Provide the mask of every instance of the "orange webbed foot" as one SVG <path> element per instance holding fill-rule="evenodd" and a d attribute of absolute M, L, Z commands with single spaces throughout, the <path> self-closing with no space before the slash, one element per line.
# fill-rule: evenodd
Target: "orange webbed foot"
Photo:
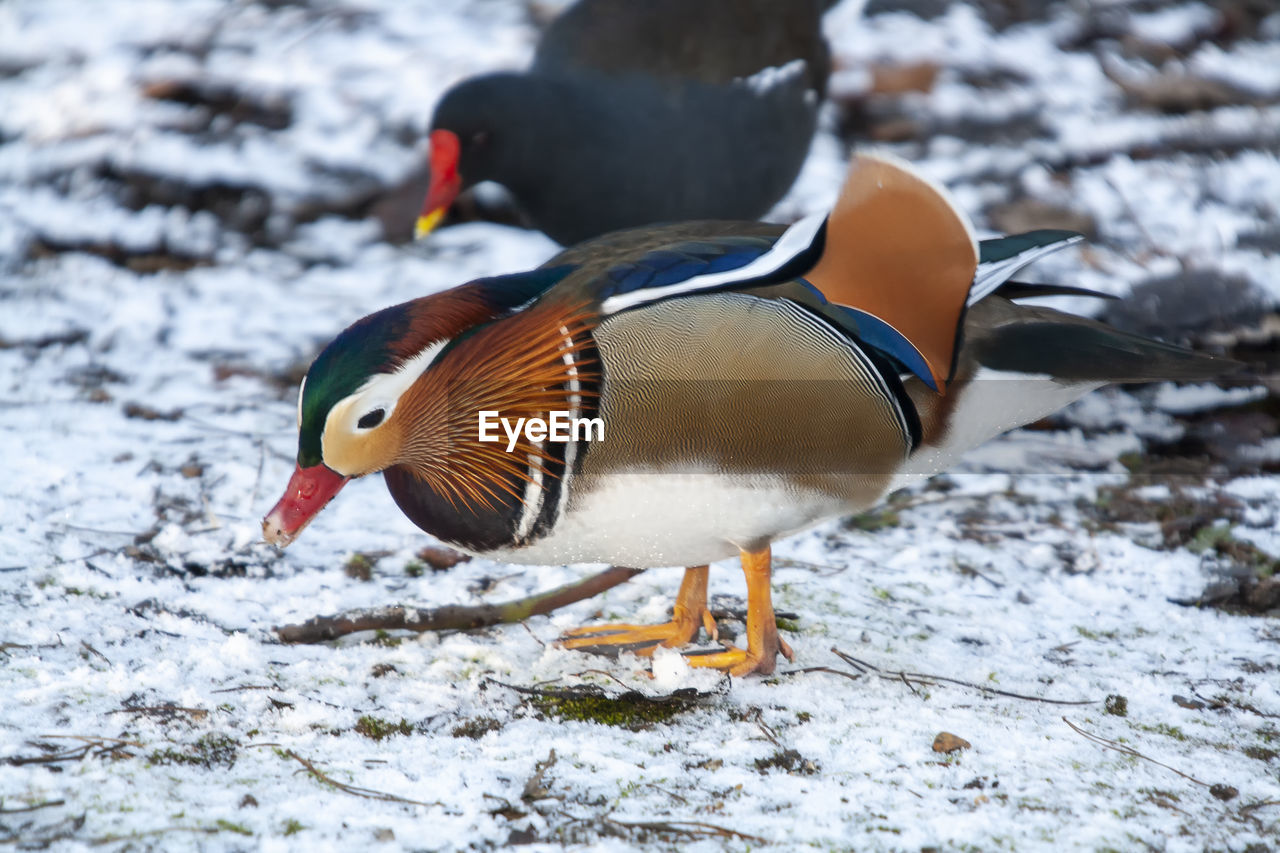
<path fill-rule="evenodd" d="M 748 606 L 746 630 L 747 649 L 730 646 L 720 652 L 686 654 L 686 659 L 691 666 L 721 669 L 732 675 L 739 676 L 755 673 L 766 675 L 773 673 L 776 667 L 776 657 L 780 653 L 789 661 L 795 658 L 790 646 L 777 634 L 776 620 L 771 599 L 771 549 L 767 546 L 756 552 L 741 551 L 741 559 L 748 590 Z"/>
<path fill-rule="evenodd" d="M 708 567 L 701 566 L 687 569 L 674 607 L 671 621 L 658 625 L 610 624 L 584 626 L 566 631 L 558 641 L 561 646 L 571 649 L 587 649 L 613 647 L 635 647 L 628 649 L 641 656 L 651 655 L 656 647 L 677 647 L 688 643 L 695 637 L 700 626 L 706 629 L 714 641 L 718 636 L 714 620 L 706 607 Z"/>

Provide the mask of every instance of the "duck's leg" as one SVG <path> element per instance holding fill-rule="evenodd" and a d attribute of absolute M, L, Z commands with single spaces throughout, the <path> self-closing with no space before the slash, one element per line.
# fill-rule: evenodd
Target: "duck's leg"
<path fill-rule="evenodd" d="M 780 651 L 788 660 L 793 660 L 793 653 L 787 644 L 778 636 L 771 598 L 771 549 L 767 546 L 758 552 L 741 551 L 741 560 L 748 590 L 747 630 L 747 649 L 729 647 L 723 652 L 685 655 L 690 666 L 709 667 L 727 670 L 732 675 L 744 675 L 754 672 L 764 675 L 770 674 L 775 670 L 776 656 Z"/>
<path fill-rule="evenodd" d="M 641 646 L 633 650 L 636 655 L 650 655 L 656 646 L 675 647 L 691 642 L 700 624 L 714 640 L 718 635 L 714 622 L 707 608 L 708 566 L 703 565 L 686 569 L 673 610 L 671 621 L 660 625 L 609 624 L 585 626 L 565 632 L 559 643 L 566 648 L 576 649 L 607 646 L 636 645 Z"/>

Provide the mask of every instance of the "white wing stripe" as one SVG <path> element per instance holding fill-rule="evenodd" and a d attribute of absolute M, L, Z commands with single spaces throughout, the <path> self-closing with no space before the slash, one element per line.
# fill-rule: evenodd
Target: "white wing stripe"
<path fill-rule="evenodd" d="M 781 236 L 771 249 L 746 265 L 737 269 L 695 276 L 674 284 L 656 288 L 642 288 L 607 298 L 602 305 L 602 311 L 605 316 L 624 310 L 671 296 L 682 295 L 764 277 L 780 269 L 797 256 L 811 247 L 821 227 L 827 218 L 826 214 L 814 214 L 795 223 Z"/>
<path fill-rule="evenodd" d="M 1084 239 L 1080 234 L 1051 244 L 1032 248 L 1009 258 L 980 265 L 976 273 L 974 283 L 970 290 L 967 300 L 967 305 L 972 305 L 993 292 L 1023 269 L 1041 258 Z"/>

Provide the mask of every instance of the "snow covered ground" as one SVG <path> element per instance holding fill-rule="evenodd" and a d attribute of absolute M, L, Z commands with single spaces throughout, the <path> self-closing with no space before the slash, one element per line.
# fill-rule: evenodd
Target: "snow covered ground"
<path fill-rule="evenodd" d="M 551 644 L 564 628 L 596 619 L 663 620 L 680 573 L 661 569 L 550 616 L 469 634 L 352 637 L 333 645 L 283 646 L 272 627 L 353 607 L 502 602 L 586 576 L 585 567 L 516 568 L 477 560 L 435 573 L 414 557 L 430 541 L 399 515 L 378 479 L 353 483 L 285 554 L 260 543 L 260 521 L 293 470 L 295 384 L 316 348 L 357 317 L 393 302 L 543 261 L 554 247 L 542 236 L 486 223 L 459 224 L 413 250 L 385 242 L 370 205 L 421 161 L 420 135 L 438 93 L 461 76 L 525 63 L 537 34 L 526 5 L 512 0 L 315 0 L 308 2 L 13 0 L 0 6 L 0 832 L 0 842 L 28 849 L 458 849 L 520 844 L 625 849 L 1251 850 L 1280 848 L 1280 540 L 1280 409 L 1264 389 L 1170 388 L 1099 392 L 1047 424 L 1008 436 L 867 517 L 825 526 L 777 546 L 776 601 L 798 659 L 774 677 L 727 680 L 689 670 L 674 652 L 655 663 L 589 657 Z M 1123 294 L 1209 281 L 1215 315 L 1168 319 L 1159 306 L 1129 315 L 1266 361 L 1280 280 L 1280 13 L 1246 0 L 1214 4 L 1114 0 L 1076 5 L 935 3 L 840 5 L 826 19 L 839 66 L 825 130 L 781 219 L 822 207 L 834 194 L 849 137 L 881 143 L 937 176 L 989 230 L 1075 223 L 1094 243 L 1043 263 L 1040 276 Z M 730 564 L 713 568 L 712 591 L 728 611 L 741 607 L 741 574 Z M 531 694 L 594 684 L 605 696 Z M 968 748 L 934 751 L 939 732 L 962 737 Z"/>

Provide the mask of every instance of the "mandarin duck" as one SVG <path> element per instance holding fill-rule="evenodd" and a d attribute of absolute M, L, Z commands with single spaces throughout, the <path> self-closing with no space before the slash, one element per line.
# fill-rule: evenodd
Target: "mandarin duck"
<path fill-rule="evenodd" d="M 436 107 L 430 129 L 430 185 L 415 229 L 420 237 L 432 230 L 460 192 L 484 180 L 506 186 L 533 226 L 565 246 L 617 229 L 693 219 L 753 219 L 762 215 L 788 191 L 807 155 L 830 64 L 820 25 L 825 0 L 580 0 L 548 25 L 527 72 L 489 74 L 464 80 L 446 93 Z"/>
<path fill-rule="evenodd" d="M 770 589 L 771 543 L 832 517 L 864 511 L 898 486 L 944 469 L 963 452 L 1004 431 L 1041 418 L 1109 381 L 1202 380 L 1233 364 L 1051 309 L 1017 304 L 1012 299 L 1077 289 L 1013 283 L 1010 277 L 1033 260 L 1080 239 L 1070 232 L 1042 231 L 982 242 L 944 191 L 903 164 L 874 155 L 855 158 L 833 211 L 791 225 L 702 222 L 618 232 L 567 250 L 531 272 L 483 279 L 380 311 L 354 323 L 323 350 L 310 367 L 299 393 L 297 467 L 282 498 L 264 520 L 265 537 L 282 547 L 292 541 L 349 479 L 381 471 L 396 503 L 417 526 L 457 549 L 496 560 L 532 564 L 598 562 L 637 567 L 688 566 L 669 624 L 584 627 L 564 638 L 568 647 L 682 645 L 713 623 L 707 611 L 707 564 L 739 554 L 748 589 L 746 645 L 688 659 L 735 674 L 772 672 L 778 652 L 791 653 L 776 631 Z M 549 420 L 557 413 L 603 427 L 596 430 L 526 429 L 485 441 L 485 418 Z"/>

